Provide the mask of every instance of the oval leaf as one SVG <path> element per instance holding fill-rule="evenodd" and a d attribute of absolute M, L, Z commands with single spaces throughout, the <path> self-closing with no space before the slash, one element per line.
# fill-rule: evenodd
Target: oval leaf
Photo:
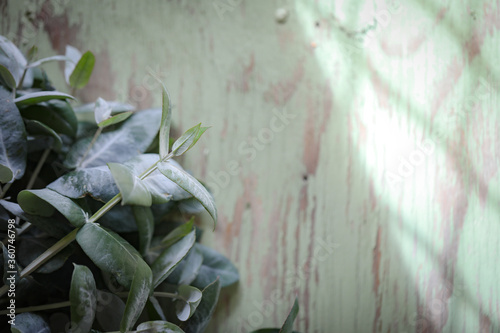
<path fill-rule="evenodd" d="M 97 321 L 104 331 L 115 331 L 119 330 L 121 320 L 122 320 L 125 308 L 125 304 L 119 297 L 112 293 L 99 290 L 97 290 L 97 306 L 98 310 L 96 313 L 96 319 Z"/>
<path fill-rule="evenodd" d="M 76 99 L 72 96 L 61 92 L 53 91 L 43 91 L 39 92 L 29 93 L 23 95 L 19 97 L 14 100 L 17 106 L 23 106 L 41 103 L 42 102 L 57 99 Z"/>
<path fill-rule="evenodd" d="M 149 249 L 154 231 L 154 217 L 151 208 L 149 207 L 132 206 L 132 211 L 138 228 L 140 249 L 140 253 L 144 256 L 146 255 Z"/>
<path fill-rule="evenodd" d="M 12 94 L 0 86 L 0 175 L 0 183 L 6 183 L 10 182 L 14 179 L 20 179 L 24 174 L 26 166 L 27 150 L 27 142 L 25 129 L 22 118 L 17 107 L 12 100 Z"/>
<path fill-rule="evenodd" d="M 172 147 L 172 152 L 174 156 L 179 156 L 186 152 L 191 145 L 194 141 L 200 129 L 201 123 L 189 129 L 180 137 L 175 141 Z"/>
<path fill-rule="evenodd" d="M 70 86 L 76 89 L 80 89 L 86 86 L 89 80 L 93 70 L 95 62 L 95 58 L 92 52 L 88 51 L 83 54 L 78 62 L 69 78 L 69 82 Z"/>
<path fill-rule="evenodd" d="M 186 285 L 180 285 L 177 292 L 178 296 L 176 303 L 176 314 L 179 320 L 184 321 L 188 320 L 194 313 L 200 302 L 202 298 L 202 292 L 198 289 L 194 287 Z"/>
<path fill-rule="evenodd" d="M 239 279 L 238 269 L 224 256 L 216 251 L 208 247 L 198 243 L 196 243 L 194 247 L 202 253 L 203 257 L 203 262 L 198 274 L 192 285 L 199 288 L 205 288 L 209 283 L 219 277 L 222 288 L 236 283 Z"/>
<path fill-rule="evenodd" d="M 79 227 L 86 223 L 88 214 L 77 204 L 72 200 L 52 190 L 45 188 L 46 189 L 32 190 L 23 190 L 18 195 L 18 202 L 22 209 L 29 214 L 37 215 L 45 217 L 53 216 L 54 208 L 64 215 L 73 226 Z"/>
<path fill-rule="evenodd" d="M 35 332 L 40 333 L 51 333 L 49 326 L 41 316 L 33 313 L 28 312 L 26 313 L 17 314 L 15 318 L 15 325 L 11 325 L 11 333 L 31 333 Z"/>
<path fill-rule="evenodd" d="M 169 147 L 169 139 L 172 113 L 171 108 L 170 98 L 168 92 L 166 88 L 162 82 L 160 82 L 162 86 L 162 115 L 159 133 L 159 148 L 160 158 L 163 159 L 168 155 Z"/>
<path fill-rule="evenodd" d="M 65 56 L 69 59 L 65 64 L 65 68 L 64 72 L 65 80 L 68 85 L 70 84 L 70 77 L 72 73 L 73 73 L 77 63 L 81 59 L 82 55 L 80 51 L 76 48 L 72 46 L 68 45 L 66 47 L 66 51 Z"/>
<path fill-rule="evenodd" d="M 202 292 L 202 298 L 197 310 L 194 314 L 186 323 L 185 331 L 192 333 L 200 333 L 204 332 L 207 326 L 210 321 L 218 301 L 218 298 L 220 293 L 221 285 L 219 279 L 217 279 L 206 287 Z"/>
<path fill-rule="evenodd" d="M 191 232 L 187 235 L 166 249 L 156 258 L 151 267 L 153 274 L 153 282 L 155 288 L 166 279 L 176 266 L 187 254 L 194 244 L 196 236 L 194 227 Z"/>
<path fill-rule="evenodd" d="M 16 87 L 16 81 L 14 77 L 7 67 L 3 66 L 5 65 L 0 64 L 0 78 L 1 82 L 4 82 L 7 87 L 11 89 L 17 88 Z"/>
<path fill-rule="evenodd" d="M 145 206 L 149 207 L 152 203 L 151 195 L 142 181 L 142 180 L 135 176 L 129 168 L 119 163 L 108 163 L 109 168 L 122 196 L 122 205 L 130 204 L 133 205 Z"/>
<path fill-rule="evenodd" d="M 27 62 L 21 51 L 9 40 L 3 36 L 0 36 L 0 64 L 7 68 L 12 75 L 15 80 L 15 86 L 18 86 L 23 72 L 27 64 Z"/>
<path fill-rule="evenodd" d="M 168 178 L 189 193 L 196 199 L 201 203 L 214 220 L 214 230 L 217 219 L 217 212 L 214 200 L 212 196 L 199 181 L 183 170 L 180 169 L 171 163 L 167 162 L 158 162 L 158 169 Z"/>
<path fill-rule="evenodd" d="M 97 307 L 97 293 L 95 281 L 92 272 L 86 266 L 74 264 L 74 270 L 72 276 L 70 291 L 71 313 L 71 319 L 72 323 L 70 332 L 88 332 L 92 327 Z"/>
<path fill-rule="evenodd" d="M 109 118 L 99 123 L 98 124 L 99 127 L 104 128 L 113 125 L 117 124 L 124 121 L 130 117 L 133 113 L 134 112 L 123 112 Z"/>
<path fill-rule="evenodd" d="M 184 331 L 177 326 L 171 323 L 164 321 L 150 321 L 148 322 L 144 322 L 137 326 L 137 328 L 136 332 L 139 333 L 184 333 Z"/>
<path fill-rule="evenodd" d="M 76 136 L 78 125 L 77 119 L 72 108 L 68 102 L 61 100 L 52 100 L 47 102 L 42 102 L 38 104 L 28 106 L 20 109 L 23 118 L 32 120 L 36 120 L 46 125 L 54 130 L 55 132 L 64 134 L 72 137 Z"/>

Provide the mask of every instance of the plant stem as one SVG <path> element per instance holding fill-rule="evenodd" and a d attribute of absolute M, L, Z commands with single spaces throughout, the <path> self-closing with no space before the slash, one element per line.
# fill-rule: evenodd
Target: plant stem
<path fill-rule="evenodd" d="M 0 199 L 2 199 L 5 195 L 12 184 L 13 182 L 9 183 L 8 183 L 4 186 L 0 195 Z"/>
<path fill-rule="evenodd" d="M 100 218 L 117 204 L 121 201 L 121 197 L 122 198 L 120 193 L 116 195 L 111 199 L 94 214 L 89 218 L 88 223 L 93 223 L 99 219 Z"/>
<path fill-rule="evenodd" d="M 27 185 L 26 189 L 31 189 L 33 186 L 36 179 L 37 178 L 40 171 L 49 155 L 51 148 L 47 148 L 43 153 L 36 167 L 31 176 Z"/>
<path fill-rule="evenodd" d="M 186 300 L 178 294 L 177 293 L 159 292 L 153 292 L 152 296 L 158 297 L 171 298 L 179 299 L 183 300 L 187 302 L 187 300 Z M 116 295 L 123 298 L 128 298 L 129 294 L 129 292 L 117 292 Z"/>
<path fill-rule="evenodd" d="M 17 88 L 17 89 L 21 89 L 22 87 L 23 82 L 25 78 L 28 68 L 28 66 L 26 66 L 26 68 L 24 70 L 18 85 Z"/>
<path fill-rule="evenodd" d="M 103 129 L 102 127 L 99 127 L 95 133 L 87 149 L 83 155 L 77 167 L 77 168 L 80 167 L 84 160 L 87 155 L 93 146 L 95 142 L 101 133 Z"/>
<path fill-rule="evenodd" d="M 33 306 L 22 308 L 17 309 L 15 310 L 16 314 L 27 312 L 41 311 L 45 310 L 54 309 L 65 307 L 70 307 L 71 305 L 70 301 L 63 301 L 65 302 L 54 303 L 45 305 Z M 9 313 L 8 310 L 2 310 L 4 311 L 0 311 L 0 315 L 5 315 Z"/>

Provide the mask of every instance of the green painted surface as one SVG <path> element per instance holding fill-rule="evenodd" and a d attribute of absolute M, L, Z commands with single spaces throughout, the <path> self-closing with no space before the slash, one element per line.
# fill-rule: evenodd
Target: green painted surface
<path fill-rule="evenodd" d="M 166 82 L 174 102 L 174 121 L 178 134 L 200 121 L 212 127 L 183 163 L 215 189 L 220 219 L 215 233 L 206 232 L 204 241 L 232 258 L 241 272 L 241 284 L 225 292 L 209 331 L 214 332 L 245 332 L 255 328 L 281 325 L 297 294 L 301 308 L 295 328 L 307 332 L 500 332 L 498 261 L 500 255 L 498 209 L 500 148 L 498 98 L 500 5 L 498 1 L 417 2 L 345 1 L 167 1 L 49 1 L 0 1 L 0 32 L 27 46 L 38 45 L 42 56 L 63 52 L 66 43 L 96 52 L 96 70 L 89 86 L 77 96 L 88 102 L 100 97 L 128 101 L 142 107 L 159 106 L 161 89 L 146 74 L 152 70 Z M 285 23 L 276 22 L 276 9 L 287 8 L 290 12 Z M 47 65 L 50 70 L 63 86 L 62 67 Z M 210 219 L 206 215 L 205 224 L 210 230 Z"/>

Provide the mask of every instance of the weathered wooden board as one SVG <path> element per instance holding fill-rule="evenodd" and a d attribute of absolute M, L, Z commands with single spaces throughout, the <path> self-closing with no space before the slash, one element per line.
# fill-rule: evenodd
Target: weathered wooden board
<path fill-rule="evenodd" d="M 500 146 L 498 100 L 500 6 L 498 1 L 330 1 L 245 1 L 237 0 L 189 1 L 0 1 L 0 32 L 27 47 L 36 43 L 42 56 L 64 51 L 66 43 L 96 52 L 96 71 L 89 86 L 78 95 L 85 102 L 100 97 L 128 101 L 143 108 L 160 105 L 160 89 L 147 73 L 152 70 L 166 82 L 174 102 L 174 120 L 179 132 L 200 121 L 213 127 L 183 163 L 211 186 L 215 192 L 221 219 L 215 233 L 207 232 L 204 241 L 229 256 L 241 271 L 241 284 L 225 292 L 209 331 L 214 332 L 247 332 L 260 327 L 281 325 L 297 294 L 301 306 L 296 328 L 304 332 L 500 332 L 499 260 L 500 256 L 499 187 Z M 286 8 L 290 12 L 285 23 L 276 22 L 276 9 Z M 59 79 L 58 86 L 63 86 L 62 71 L 56 64 L 46 66 Z"/>

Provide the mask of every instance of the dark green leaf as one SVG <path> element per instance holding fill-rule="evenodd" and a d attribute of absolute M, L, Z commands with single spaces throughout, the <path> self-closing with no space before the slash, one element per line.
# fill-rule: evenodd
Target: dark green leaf
<path fill-rule="evenodd" d="M 119 330 L 121 320 L 123 316 L 125 308 L 125 303 L 117 296 L 111 293 L 99 290 L 97 290 L 97 306 L 96 319 L 99 324 L 104 331 L 115 331 Z"/>
<path fill-rule="evenodd" d="M 186 321 L 193 315 L 201 300 L 202 296 L 202 292 L 198 289 L 194 287 L 186 285 L 180 285 L 177 291 L 178 297 L 176 301 L 176 314 L 178 319 L 182 321 Z"/>
<path fill-rule="evenodd" d="M 77 141 L 73 146 L 68 153 L 64 163 L 66 167 L 73 168 L 80 164 L 80 168 L 87 168 L 102 165 L 111 162 L 116 162 L 121 163 L 126 161 L 138 154 L 146 150 L 158 131 L 161 113 L 157 109 L 137 112 L 121 125 L 119 129 L 109 132 L 100 135 L 86 156 L 84 161 L 81 160 L 87 149 L 92 138 L 88 137 Z"/>
<path fill-rule="evenodd" d="M 74 138 L 77 132 L 78 123 L 75 115 L 69 103 L 61 100 L 52 100 L 50 101 L 24 107 L 20 109 L 23 118 L 27 119 L 36 120 L 46 125 L 54 130 L 55 132 L 64 134 Z"/>
<path fill-rule="evenodd" d="M 124 165 L 117 163 L 108 163 L 108 166 L 119 189 L 122 196 L 122 206 L 127 204 L 134 205 L 145 206 L 149 207 L 152 203 L 151 195 L 141 179 L 134 175 L 130 169 Z"/>
<path fill-rule="evenodd" d="M 210 321 L 218 301 L 218 299 L 221 287 L 220 281 L 217 279 L 212 283 L 207 286 L 202 292 L 202 300 L 198 306 L 197 310 L 191 318 L 187 321 L 185 329 L 187 332 L 194 333 L 200 333 L 204 332 L 207 326 Z"/>
<path fill-rule="evenodd" d="M 195 240 L 195 228 L 187 235 L 163 251 L 160 255 L 153 263 L 151 267 L 153 274 L 153 282 L 155 288 L 162 282 L 166 279 L 176 266 L 187 254 L 194 244 Z"/>
<path fill-rule="evenodd" d="M 131 286 L 125 309 L 124 315 L 119 329 L 123 332 L 129 331 L 133 326 L 141 314 L 152 291 L 152 273 L 150 267 L 143 261 L 139 261 L 136 270 Z"/>
<path fill-rule="evenodd" d="M 117 124 L 124 121 L 130 117 L 133 113 L 134 112 L 123 112 L 109 118 L 99 123 L 98 124 L 99 127 L 104 128 L 113 125 Z"/>
<path fill-rule="evenodd" d="M 52 190 L 45 188 L 46 189 L 34 190 L 23 190 L 18 195 L 18 202 L 22 209 L 29 214 L 47 217 L 52 216 L 55 208 L 67 218 L 70 223 L 76 227 L 79 227 L 86 223 L 88 214 L 77 204 L 72 200 Z"/>
<path fill-rule="evenodd" d="M 180 137 L 175 141 L 172 147 L 172 152 L 174 156 L 179 156 L 186 152 L 191 146 L 197 136 L 197 132 L 198 133 L 200 129 L 201 123 L 189 129 Z"/>
<path fill-rule="evenodd" d="M 9 40 L 3 36 L 0 36 L 0 64 L 7 68 L 12 75 L 16 82 L 15 86 L 19 85 L 20 79 L 25 68 L 27 64 L 27 62 L 21 51 Z"/>
<path fill-rule="evenodd" d="M 0 175 L 0 183 L 6 183 L 10 182 L 14 179 L 20 179 L 24 174 L 26 166 L 27 148 L 26 133 L 22 118 L 16 106 L 13 102 L 11 93 L 0 86 Z"/>
<path fill-rule="evenodd" d="M 182 260 L 173 272 L 169 276 L 166 281 L 169 283 L 178 285 L 183 284 L 189 285 L 195 280 L 201 268 L 203 260 L 203 256 L 200 250 L 194 246 L 190 251 L 186 257 Z"/>
<path fill-rule="evenodd" d="M 133 206 L 132 209 L 135 220 L 138 228 L 140 249 L 140 253 L 144 256 L 146 255 L 149 249 L 154 231 L 154 217 L 151 208 L 149 207 Z"/>
<path fill-rule="evenodd" d="M 42 317 L 38 315 L 33 313 L 28 312 L 26 313 L 17 314 L 15 318 L 15 325 L 11 325 L 11 332 L 14 333 L 50 333 L 50 329 L 49 326 Z"/>
<path fill-rule="evenodd" d="M 298 299 L 296 298 L 293 306 L 292 307 L 288 316 L 280 331 L 280 333 L 292 333 L 293 328 L 293 324 L 297 315 L 299 310 Z"/>
<path fill-rule="evenodd" d="M 75 99 L 73 96 L 63 93 L 55 91 L 42 91 L 38 92 L 28 93 L 16 98 L 14 101 L 18 107 L 21 106 L 25 106 L 29 105 L 36 104 L 47 101 L 57 99 Z"/>
<path fill-rule="evenodd" d="M 5 65 L 0 64 L 0 82 L 4 82 L 7 87 L 11 89 L 17 88 L 16 87 L 16 81 L 14 77 L 7 67 L 3 66 Z"/>
<path fill-rule="evenodd" d="M 217 220 L 217 212 L 214 200 L 212 196 L 205 188 L 200 182 L 183 170 L 178 168 L 169 161 L 158 163 L 158 169 L 168 178 L 189 193 L 201 203 L 212 217 L 214 221 L 214 230 L 215 228 L 215 224 Z"/>
<path fill-rule="evenodd" d="M 162 87 L 162 115 L 159 136 L 159 148 L 160 158 L 163 159 L 168 155 L 169 147 L 169 139 L 172 113 L 171 108 L 170 98 L 167 90 L 163 83 L 161 83 Z"/>
<path fill-rule="evenodd" d="M 26 125 L 26 129 L 29 135 L 36 136 L 47 136 L 53 138 L 52 149 L 57 152 L 60 152 L 63 143 L 61 138 L 56 132 L 46 125 L 36 120 L 32 120 L 26 119 L 25 121 Z"/>
<path fill-rule="evenodd" d="M 180 240 L 182 238 L 189 234 L 193 229 L 194 223 L 194 217 L 192 217 L 189 221 L 177 227 L 166 235 L 162 240 L 161 242 L 163 246 L 168 247 Z"/>
<path fill-rule="evenodd" d="M 71 332 L 88 332 L 92 327 L 97 307 L 97 293 L 95 281 L 92 272 L 86 266 L 74 264 L 74 270 L 72 276 L 70 292 L 71 312 L 71 319 L 72 323 L 71 328 Z"/>
<path fill-rule="evenodd" d="M 219 277 L 222 288 L 236 283 L 239 279 L 239 275 L 236 268 L 227 258 L 216 251 L 201 244 L 197 243 L 193 246 L 203 254 L 203 262 L 198 274 L 192 285 L 202 289 L 218 277 Z"/>
<path fill-rule="evenodd" d="M 86 86 L 89 80 L 93 70 L 95 62 L 95 58 L 92 52 L 88 51 L 83 54 L 78 62 L 75 67 L 69 78 L 69 83 L 72 88 L 80 89 Z"/>
<path fill-rule="evenodd" d="M 184 333 L 184 331 L 177 326 L 171 323 L 164 321 L 148 321 L 150 322 L 145 322 L 138 325 L 136 333 Z"/>

